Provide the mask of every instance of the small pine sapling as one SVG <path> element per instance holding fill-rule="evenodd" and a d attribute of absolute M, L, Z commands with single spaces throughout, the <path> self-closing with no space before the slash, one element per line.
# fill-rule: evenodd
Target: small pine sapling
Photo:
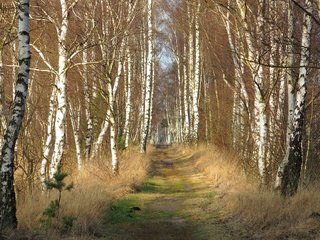
<path fill-rule="evenodd" d="M 62 166 L 63 165 L 59 164 L 56 172 L 51 180 L 45 182 L 46 186 L 48 190 L 52 190 L 54 189 L 58 191 L 58 198 L 54 200 L 51 201 L 48 207 L 44 210 L 43 215 L 45 217 L 42 221 L 42 225 L 46 230 L 50 228 L 52 225 L 53 219 L 59 220 L 59 210 L 61 206 L 62 192 L 72 190 L 74 186 L 73 182 L 67 185 L 66 185 L 64 181 L 65 179 L 68 175 L 67 173 L 62 172 Z M 69 230 L 71 229 L 73 224 L 74 220 L 77 220 L 73 217 L 69 217 L 69 216 L 63 218 L 63 225 L 62 228 L 63 232 L 66 232 L 66 229 Z M 65 221 L 64 219 L 68 219 L 68 221 Z"/>

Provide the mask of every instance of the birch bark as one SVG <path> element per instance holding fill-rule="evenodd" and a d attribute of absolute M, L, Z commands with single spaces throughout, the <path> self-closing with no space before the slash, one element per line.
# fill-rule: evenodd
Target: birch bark
<path fill-rule="evenodd" d="M 292 196 L 297 192 L 300 176 L 302 160 L 302 153 L 301 144 L 303 131 L 305 111 L 305 105 L 307 89 L 306 90 L 307 67 L 309 63 L 310 59 L 310 52 L 311 36 L 310 36 L 312 25 L 311 16 L 305 13 L 304 18 L 301 45 L 301 53 L 300 66 L 298 80 L 296 84 L 296 98 L 293 115 L 292 124 L 292 130 L 289 141 L 286 147 L 289 148 L 289 153 L 288 160 L 283 165 L 283 173 L 281 177 L 280 173 L 280 178 L 282 177 L 280 187 L 281 193 L 284 196 Z M 312 3 L 310 0 L 306 0 L 306 9 L 308 12 L 312 12 Z"/>
<path fill-rule="evenodd" d="M 112 87 L 112 83 L 110 78 L 107 84 L 108 86 L 109 103 L 110 115 L 110 143 L 111 151 L 112 165 L 112 169 L 113 175 L 117 175 L 119 170 L 119 165 L 117 153 L 117 145 L 115 119 L 115 114 L 116 108 L 115 110 L 116 98 L 116 93 L 118 89 L 119 83 L 123 69 L 123 62 L 121 58 L 122 58 L 124 49 L 124 42 L 122 39 L 122 41 L 119 52 L 120 52 L 117 73 L 113 86 Z"/>
<path fill-rule="evenodd" d="M 293 51 L 294 51 L 293 43 L 289 42 L 287 49 L 287 56 L 286 65 L 289 67 L 286 73 L 287 83 L 287 92 L 288 104 L 287 121 L 286 138 L 285 142 L 286 146 L 285 151 L 285 155 L 278 167 L 275 183 L 275 189 L 279 189 L 281 185 L 285 166 L 288 164 L 289 152 L 290 147 L 289 146 L 290 138 L 292 131 L 292 123 L 294 110 L 296 101 L 295 98 L 294 82 L 292 69 L 289 66 L 293 66 L 294 60 L 294 55 Z M 287 39 L 294 39 L 294 18 L 293 13 L 292 4 L 290 0 L 287 1 L 288 17 L 288 32 Z"/>
<path fill-rule="evenodd" d="M 88 49 L 83 50 L 82 61 L 84 63 L 83 70 L 84 90 L 85 106 L 85 110 L 86 122 L 87 126 L 85 140 L 85 157 L 86 161 L 88 161 L 90 157 L 92 144 L 93 132 L 93 119 L 91 111 L 91 97 L 89 84 L 88 77 L 88 68 L 86 64 L 88 61 Z"/>
<path fill-rule="evenodd" d="M 184 131 L 183 137 L 184 141 L 188 141 L 189 140 L 190 132 L 190 118 L 189 103 L 188 98 L 189 100 L 189 89 L 188 82 L 187 63 L 187 48 L 186 44 L 184 44 L 183 53 L 183 94 L 184 114 L 184 127 L 183 131 Z"/>
<path fill-rule="evenodd" d="M 55 118 L 55 139 L 53 152 L 49 168 L 49 177 L 53 179 L 53 176 L 56 172 L 59 164 L 63 156 L 65 140 L 65 132 L 66 110 L 67 106 L 66 99 L 67 70 L 68 59 L 67 52 L 67 37 L 69 25 L 69 16 L 71 8 L 67 6 L 66 0 L 60 0 L 62 20 L 61 22 L 61 26 L 56 26 L 58 37 L 58 76 L 56 84 L 57 92 L 57 108 Z M 75 0 L 72 5 L 73 5 L 79 0 Z"/>
<path fill-rule="evenodd" d="M 266 160 L 267 146 L 268 126 L 266 110 L 267 104 L 265 98 L 265 91 L 263 88 L 263 81 L 264 77 L 263 68 L 259 63 L 258 58 L 260 54 L 258 49 L 254 45 L 253 39 L 249 31 L 249 27 L 246 21 L 246 6 L 244 1 L 237 0 L 237 4 L 239 9 L 242 22 L 244 26 L 244 35 L 248 49 L 248 65 L 251 71 L 255 92 L 254 100 L 255 124 L 254 128 L 255 130 L 254 135 L 255 141 L 257 144 L 257 157 L 258 167 L 260 175 L 262 185 L 266 185 Z M 257 32 L 261 35 L 261 30 L 263 26 L 263 17 L 260 12 L 257 21 Z M 260 9 L 264 3 L 259 3 Z"/>
<path fill-rule="evenodd" d="M 129 144 L 130 134 L 130 119 L 132 106 L 131 103 L 131 95 L 132 87 L 131 83 L 132 79 L 132 62 L 131 53 L 129 48 L 128 46 L 126 50 L 127 54 L 127 65 L 126 92 L 125 118 L 124 131 L 125 144 L 125 148 L 128 148 Z"/>
<path fill-rule="evenodd" d="M 28 89 L 29 73 L 31 56 L 30 47 L 29 24 L 29 0 L 19 0 L 19 25 L 18 29 L 19 49 L 19 71 L 16 86 L 16 91 L 11 116 L 4 138 L 1 155 L 0 187 L 1 185 L 0 198 L 1 203 L 0 208 L 0 229 L 7 228 L 17 228 L 16 208 L 16 204 L 14 188 L 14 154 L 15 144 L 18 137 L 19 131 L 22 124 L 23 117 L 25 112 Z"/>
<path fill-rule="evenodd" d="M 47 132 L 46 130 L 47 135 L 46 140 L 43 146 L 43 156 L 40 167 L 40 180 L 42 187 L 42 191 L 45 191 L 47 188 L 45 183 L 46 179 L 46 169 L 50 153 L 51 147 L 52 137 L 52 132 L 54 124 L 55 113 L 56 97 L 56 93 L 57 89 L 54 87 L 52 91 L 51 96 L 49 102 L 49 110 L 47 124 Z"/>
<path fill-rule="evenodd" d="M 197 5 L 197 7 L 195 13 L 195 50 L 195 62 L 194 77 L 193 81 L 194 81 L 192 92 L 193 106 L 193 136 L 192 138 L 195 143 L 197 143 L 199 138 L 199 94 L 201 77 L 201 73 L 200 52 L 200 26 L 199 19 L 201 2 L 202 1 L 198 0 Z"/>
<path fill-rule="evenodd" d="M 194 70 L 195 66 L 194 59 L 195 52 L 194 41 L 194 15 L 193 10 L 190 4 L 187 5 L 188 9 L 188 20 L 189 24 L 188 29 L 188 55 L 187 53 L 188 59 L 188 101 L 189 123 L 189 137 L 188 141 L 193 143 L 196 133 L 195 135 L 194 122 L 194 102 L 195 100 L 193 99 L 194 95 L 195 87 L 195 75 Z"/>
<path fill-rule="evenodd" d="M 152 90 L 152 82 L 153 50 L 153 45 L 152 43 L 153 39 L 153 35 L 152 30 L 153 32 L 152 15 L 152 0 L 147 0 L 147 50 L 146 73 L 146 80 L 144 92 L 145 94 L 144 108 L 143 119 L 143 127 L 141 137 L 140 148 L 140 152 L 142 153 L 146 153 L 146 151 L 148 136 L 150 125 L 151 104 Z"/>
<path fill-rule="evenodd" d="M 76 155 L 78 166 L 78 170 L 81 171 L 83 167 L 83 163 L 81 151 L 80 131 L 80 124 L 81 106 L 79 102 L 78 107 L 77 109 L 74 108 L 70 102 L 69 103 L 69 110 L 71 122 L 72 130 L 73 130 L 74 140 L 76 151 Z"/>

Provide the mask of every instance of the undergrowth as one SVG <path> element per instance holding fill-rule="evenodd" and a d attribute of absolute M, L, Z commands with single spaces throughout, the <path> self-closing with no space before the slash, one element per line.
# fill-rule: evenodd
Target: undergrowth
<path fill-rule="evenodd" d="M 108 159 L 95 160 L 85 166 L 81 172 L 74 170 L 65 180 L 67 185 L 73 182 L 75 187 L 72 191 L 63 193 L 60 205 L 63 206 L 59 211 L 59 216 L 64 222 L 69 237 L 73 236 L 77 239 L 90 239 L 97 236 L 100 236 L 103 231 L 104 225 L 104 217 L 105 213 L 113 201 L 133 191 L 135 186 L 141 184 L 145 178 L 147 174 L 149 164 L 148 160 L 149 156 L 143 156 L 135 150 L 128 150 L 119 154 L 120 164 L 120 174 L 116 177 L 112 176 L 110 160 Z M 44 232 L 41 227 L 43 220 L 43 211 L 48 207 L 50 202 L 55 201 L 56 197 L 56 193 L 50 192 L 46 194 L 40 192 L 40 185 L 38 190 L 34 190 L 31 194 L 26 193 L 24 197 L 18 198 L 17 212 L 18 222 L 18 229 L 17 234 L 30 236 L 32 240 L 35 235 L 40 239 L 62 239 L 61 232 L 53 226 Z M 76 169 L 66 163 L 64 167 L 69 173 L 71 169 Z M 10 239 L 18 239 L 17 235 Z M 72 215 L 72 219 L 68 218 Z"/>
<path fill-rule="evenodd" d="M 220 193 L 216 198 L 218 202 L 224 204 L 221 208 L 224 216 L 227 221 L 235 230 L 243 233 L 251 239 L 315 239 L 320 239 L 320 197 L 319 186 L 314 186 L 301 190 L 294 197 L 287 199 L 282 198 L 280 195 L 272 190 L 261 190 L 258 184 L 248 180 L 243 171 L 236 156 L 228 152 L 219 150 L 212 147 L 201 146 L 195 150 L 205 152 L 198 160 L 196 164 L 198 169 L 204 173 L 211 181 L 214 188 Z"/>

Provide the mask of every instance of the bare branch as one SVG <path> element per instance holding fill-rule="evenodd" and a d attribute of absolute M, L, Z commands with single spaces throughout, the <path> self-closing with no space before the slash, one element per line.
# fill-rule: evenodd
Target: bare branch
<path fill-rule="evenodd" d="M 39 48 L 32 44 L 30 44 L 36 51 L 42 59 L 45 64 L 51 71 L 52 72 L 57 75 L 58 75 L 58 73 L 52 66 L 49 61 L 44 55 L 43 53 Z"/>

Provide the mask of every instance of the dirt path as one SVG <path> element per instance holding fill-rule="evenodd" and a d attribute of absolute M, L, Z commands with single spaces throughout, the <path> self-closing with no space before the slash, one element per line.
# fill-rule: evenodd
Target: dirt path
<path fill-rule="evenodd" d="M 227 239 L 241 239 L 229 230 L 225 223 L 219 219 L 219 211 L 217 205 L 216 194 L 204 176 L 196 172 L 193 165 L 196 155 L 188 156 L 180 152 L 177 148 L 172 147 L 170 148 L 156 148 L 152 154 L 152 164 L 150 176 L 136 193 L 128 195 L 127 197 L 114 203 L 110 210 L 106 215 L 106 231 L 100 239 L 109 239 L 122 240 L 126 239 L 147 240 L 172 240 L 179 239 L 187 240 L 191 239 L 200 240 L 219 239 L 223 240 Z"/>

